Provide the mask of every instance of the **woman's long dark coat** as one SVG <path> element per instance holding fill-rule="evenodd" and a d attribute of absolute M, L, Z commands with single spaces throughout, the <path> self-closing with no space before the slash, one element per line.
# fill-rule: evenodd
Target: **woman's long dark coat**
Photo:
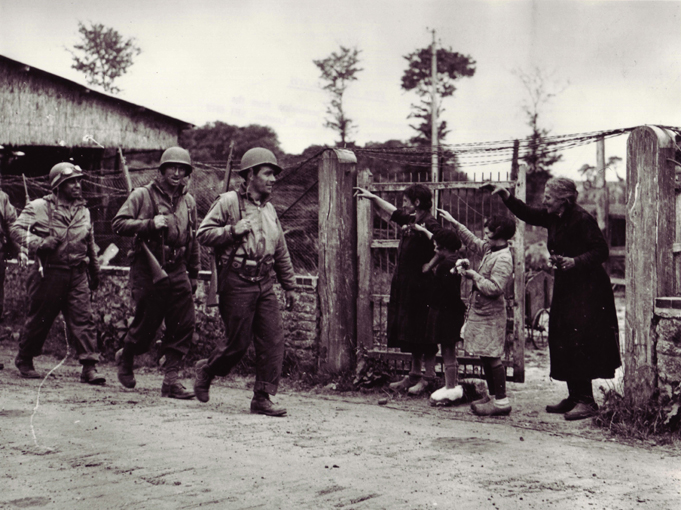
<path fill-rule="evenodd" d="M 391 215 L 391 220 L 402 227 L 402 235 L 398 249 L 396 267 L 392 279 L 388 309 L 387 326 L 388 347 L 399 348 L 404 352 L 420 352 L 425 343 L 426 327 L 431 286 L 431 280 L 422 270 L 424 264 L 428 263 L 434 255 L 434 246 L 431 240 L 423 233 L 412 228 L 414 217 L 399 209 Z M 429 212 L 419 223 L 432 233 L 442 228 Z"/>
<path fill-rule="evenodd" d="M 556 270 L 554 289 L 549 322 L 549 338 L 551 377 L 561 381 L 613 378 L 616 368 L 620 366 L 618 323 L 611 283 L 602 265 L 607 260 L 609 253 L 607 244 L 594 218 L 578 205 L 568 206 L 562 216 L 548 213 L 546 209 L 532 208 L 511 196 L 504 204 L 523 222 L 548 228 L 548 249 L 552 254 L 574 258 L 575 268 L 566 271 Z"/>

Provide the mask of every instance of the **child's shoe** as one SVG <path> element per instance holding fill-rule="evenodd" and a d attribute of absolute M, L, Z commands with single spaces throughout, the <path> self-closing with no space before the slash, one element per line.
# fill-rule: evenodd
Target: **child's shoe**
<path fill-rule="evenodd" d="M 429 402 L 433 406 L 445 406 L 452 405 L 454 402 L 463 398 L 463 388 L 460 384 L 452 388 L 442 387 L 431 394 Z"/>
<path fill-rule="evenodd" d="M 494 399 L 482 404 L 473 404 L 471 407 L 473 413 L 479 416 L 505 416 L 510 414 L 512 408 L 507 398 L 502 400 L 498 400 Z"/>
<path fill-rule="evenodd" d="M 426 392 L 430 383 L 432 382 L 433 378 L 424 376 L 413 386 L 409 387 L 408 392 L 409 396 L 418 396 Z"/>
<path fill-rule="evenodd" d="M 393 391 L 400 392 L 404 392 L 408 390 L 412 386 L 420 380 L 420 376 L 417 376 L 413 374 L 409 374 L 402 379 L 389 385 L 389 389 Z"/>
<path fill-rule="evenodd" d="M 481 398 L 477 400 L 476 400 L 471 403 L 471 408 L 472 410 L 473 406 L 485 404 L 489 402 L 490 402 L 491 398 L 488 394 L 486 394 Z"/>

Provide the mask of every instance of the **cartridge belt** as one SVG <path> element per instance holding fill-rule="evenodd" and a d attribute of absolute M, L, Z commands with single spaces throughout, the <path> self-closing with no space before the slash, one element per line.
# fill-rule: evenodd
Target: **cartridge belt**
<path fill-rule="evenodd" d="M 273 259 L 261 260 L 260 261 L 241 257 L 234 256 L 231 266 L 231 270 L 237 273 L 244 280 L 255 283 L 260 281 L 267 277 L 274 264 Z"/>

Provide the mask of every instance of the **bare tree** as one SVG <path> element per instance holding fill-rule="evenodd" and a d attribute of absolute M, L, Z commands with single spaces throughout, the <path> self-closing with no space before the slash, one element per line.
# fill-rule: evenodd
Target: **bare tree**
<path fill-rule="evenodd" d="M 81 42 L 73 46 L 73 51 L 67 48 L 73 59 L 72 68 L 85 74 L 88 85 L 101 87 L 106 93 L 117 94 L 122 90 L 113 84 L 115 80 L 127 72 L 135 57 L 141 53 L 141 49 L 136 45 L 134 38 L 125 39 L 118 31 L 102 24 L 89 22 L 89 27 L 79 21 L 78 26 Z"/>
<path fill-rule="evenodd" d="M 340 134 L 340 145 L 345 145 L 350 134 L 355 128 L 352 121 L 346 114 L 343 101 L 345 92 L 350 83 L 357 80 L 357 74 L 364 69 L 358 67 L 360 50 L 356 48 L 348 48 L 341 45 L 339 53 L 333 52 L 327 58 L 312 61 L 321 70 L 321 78 L 325 83 L 323 89 L 329 91 L 332 99 L 326 111 L 329 116 L 325 122 L 325 126 L 336 131 Z"/>

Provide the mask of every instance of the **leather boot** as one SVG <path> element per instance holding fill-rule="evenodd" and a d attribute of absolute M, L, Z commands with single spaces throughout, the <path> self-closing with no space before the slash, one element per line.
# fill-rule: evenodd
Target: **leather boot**
<path fill-rule="evenodd" d="M 18 355 L 15 361 L 15 367 L 19 370 L 21 377 L 29 379 L 38 379 L 42 377 L 36 372 L 34 367 L 32 358 L 20 358 Z"/>
<path fill-rule="evenodd" d="M 136 381 L 133 370 L 134 356 L 127 352 L 124 347 L 116 352 L 115 357 L 115 361 L 118 367 L 118 378 L 120 383 L 125 387 L 131 389 L 136 386 Z"/>
<path fill-rule="evenodd" d="M 178 372 L 175 364 L 166 370 L 166 371 L 162 385 L 161 392 L 161 396 L 163 397 L 179 399 L 190 399 L 194 397 L 195 393 L 187 390 L 178 380 Z"/>
<path fill-rule="evenodd" d="M 275 408 L 269 398 L 269 394 L 258 391 L 254 393 L 251 403 L 250 411 L 254 414 L 261 414 L 269 416 L 281 417 L 286 415 L 286 408 Z"/>
<path fill-rule="evenodd" d="M 593 403 L 586 403 L 580 402 L 575 405 L 573 409 L 568 412 L 564 413 L 564 418 L 569 421 L 580 420 L 592 417 L 596 415 L 598 410 L 598 406 L 595 402 Z"/>
<path fill-rule="evenodd" d="M 195 366 L 195 370 L 194 393 L 197 399 L 201 402 L 208 402 L 209 398 L 209 391 L 211 383 L 214 377 L 208 370 L 208 359 L 202 359 L 197 362 Z"/>
<path fill-rule="evenodd" d="M 552 405 L 546 405 L 546 412 L 551 413 L 559 414 L 563 414 L 573 410 L 577 404 L 577 402 L 569 397 L 566 399 L 561 400 L 558 404 Z"/>
<path fill-rule="evenodd" d="M 104 377 L 98 374 L 96 368 L 96 362 L 82 362 L 83 365 L 82 370 L 80 377 L 80 382 L 93 385 L 104 385 L 106 381 Z"/>

